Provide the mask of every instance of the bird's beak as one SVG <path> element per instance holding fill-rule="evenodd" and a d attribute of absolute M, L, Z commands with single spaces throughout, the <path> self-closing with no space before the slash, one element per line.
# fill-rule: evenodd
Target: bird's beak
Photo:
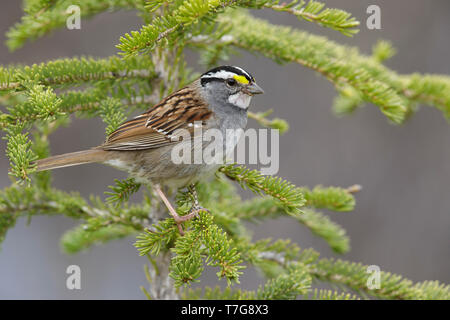
<path fill-rule="evenodd" d="M 251 83 L 244 88 L 245 93 L 250 94 L 248 95 L 263 94 L 264 92 L 264 90 L 259 86 L 255 83 L 253 83 L 255 82 Z"/>

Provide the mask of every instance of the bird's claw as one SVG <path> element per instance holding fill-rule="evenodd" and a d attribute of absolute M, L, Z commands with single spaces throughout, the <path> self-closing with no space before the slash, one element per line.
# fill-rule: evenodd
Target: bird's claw
<path fill-rule="evenodd" d="M 202 212 L 210 213 L 210 210 L 207 209 L 201 206 L 197 205 L 195 206 L 193 206 L 189 211 L 188 215 L 189 215 L 193 214 L 195 217 L 199 217 L 199 213 Z"/>

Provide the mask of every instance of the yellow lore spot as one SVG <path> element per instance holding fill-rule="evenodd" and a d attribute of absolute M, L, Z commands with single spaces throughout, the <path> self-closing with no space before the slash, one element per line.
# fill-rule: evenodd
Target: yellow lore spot
<path fill-rule="evenodd" d="M 240 83 L 244 84 L 248 84 L 249 83 L 248 79 L 244 76 L 240 75 L 234 75 L 233 78 Z"/>

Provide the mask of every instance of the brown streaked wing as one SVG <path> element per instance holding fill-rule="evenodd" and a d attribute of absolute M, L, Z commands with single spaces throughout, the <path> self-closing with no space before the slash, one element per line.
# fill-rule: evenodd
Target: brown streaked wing
<path fill-rule="evenodd" d="M 176 142 L 179 140 L 173 140 L 174 135 L 172 135 L 176 129 L 188 129 L 192 134 L 193 127 L 188 124 L 201 121 L 203 125 L 211 117 L 212 113 L 204 102 L 196 96 L 190 88 L 186 87 L 178 91 L 167 97 L 148 111 L 135 118 L 125 122 L 116 130 L 109 135 L 106 141 L 100 148 L 107 150 L 120 150 L 125 151 L 142 150 L 162 147 Z"/>

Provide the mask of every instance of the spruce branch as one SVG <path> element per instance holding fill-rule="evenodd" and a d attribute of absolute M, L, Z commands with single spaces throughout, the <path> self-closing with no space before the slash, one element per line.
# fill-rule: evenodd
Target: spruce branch
<path fill-rule="evenodd" d="M 221 230 L 218 226 L 212 223 L 213 219 L 212 215 L 203 212 L 200 216 L 199 219 L 194 222 L 194 232 L 199 231 L 201 232 L 201 240 L 206 248 L 208 253 L 207 254 L 206 264 L 215 267 L 219 267 L 220 271 L 216 273 L 219 278 L 226 278 L 229 285 L 233 281 L 239 283 L 239 276 L 243 273 L 240 271 L 246 267 L 240 265 L 242 262 L 240 255 L 237 249 L 233 246 L 233 242 L 227 236 L 225 232 Z"/>
<path fill-rule="evenodd" d="M 261 125 L 265 127 L 269 127 L 270 128 L 279 130 L 281 134 L 285 133 L 289 128 L 289 125 L 287 121 L 283 119 L 277 118 L 270 120 L 266 118 L 274 111 L 271 108 L 270 110 L 263 112 L 254 113 L 250 111 L 248 113 L 248 117 L 255 120 Z"/>
<path fill-rule="evenodd" d="M 348 252 L 350 248 L 349 243 L 349 239 L 345 231 L 341 226 L 334 222 L 326 215 L 311 208 L 302 208 L 302 213 L 293 217 L 299 222 L 307 227 L 314 234 L 324 239 L 327 243 L 335 252 L 340 253 Z M 252 221 L 264 219 L 280 217 L 284 214 L 284 211 L 276 200 L 269 198 L 260 198 L 246 201 L 236 207 L 233 207 L 234 210 L 232 214 L 240 219 Z"/>
<path fill-rule="evenodd" d="M 9 228 L 13 226 L 18 218 L 24 216 L 30 217 L 36 214 L 53 214 L 60 212 L 70 217 L 82 218 L 88 216 L 86 202 L 82 198 L 75 194 L 67 194 L 54 190 L 43 192 L 32 186 L 21 187 L 17 185 L 13 185 L 0 191 L 0 240 L 3 240 Z"/>
<path fill-rule="evenodd" d="M 83 227 L 86 232 L 96 231 L 102 228 L 112 225 L 122 225 L 126 227 L 130 227 L 137 231 L 141 231 L 154 222 L 149 215 L 151 208 L 145 204 L 138 206 L 124 206 L 117 208 L 112 206 L 106 205 L 98 199 L 91 199 L 91 205 L 76 193 L 68 193 L 50 188 L 44 190 L 35 186 L 22 187 L 17 184 L 5 189 L 0 192 L 0 228 L 0 240 L 3 238 L 9 226 L 13 225 L 17 218 L 22 217 L 31 217 L 35 215 L 50 215 L 61 214 L 76 219 L 81 219 L 85 221 Z"/>
<path fill-rule="evenodd" d="M 299 246 L 289 240 L 279 239 L 274 242 L 271 238 L 263 239 L 253 242 L 251 242 L 247 239 L 240 238 L 235 240 L 236 245 L 239 251 L 242 252 L 242 259 L 260 269 L 266 278 L 274 278 L 280 274 L 287 272 L 287 268 L 292 262 L 301 263 L 306 267 L 317 260 L 320 255 L 312 249 L 307 249 L 301 250 Z"/>
<path fill-rule="evenodd" d="M 254 1 L 260 6 L 262 5 L 258 3 L 264 2 L 263 7 L 282 12 L 286 12 L 294 15 L 301 19 L 308 21 L 314 22 L 322 26 L 338 31 L 347 36 L 352 36 L 358 32 L 359 22 L 349 13 L 339 9 L 324 8 L 325 4 L 317 1 L 311 0 L 307 3 L 302 0 L 295 0 L 289 3 L 285 3 L 279 4 L 278 0 L 260 1 Z"/>
<path fill-rule="evenodd" d="M 157 102 L 157 98 L 152 87 L 145 83 L 137 88 L 134 85 L 130 86 L 127 84 L 117 84 L 117 91 L 111 91 L 116 86 L 114 85 L 106 89 L 97 86 L 83 91 L 71 90 L 66 91 L 57 96 L 60 101 L 57 110 L 58 116 L 52 117 L 42 109 L 36 108 L 21 107 L 21 103 L 15 105 L 14 109 L 10 109 L 12 113 L 6 114 L 0 114 L 0 128 L 4 129 L 10 126 L 14 126 L 19 123 L 23 123 L 29 125 L 36 124 L 41 120 L 46 119 L 57 118 L 59 122 L 66 122 L 70 119 L 66 116 L 74 113 L 77 117 L 84 118 L 91 118 L 96 116 L 103 115 L 106 122 L 109 122 L 108 116 L 118 117 L 118 114 L 107 112 L 103 107 L 115 100 L 120 100 L 120 108 L 117 109 L 121 114 L 125 109 L 127 114 L 137 109 L 146 109 L 153 105 Z M 110 120 L 116 124 L 118 120 Z"/>
<path fill-rule="evenodd" d="M 303 209 L 303 214 L 296 219 L 310 229 L 312 233 L 324 239 L 333 250 L 338 253 L 346 253 L 351 249 L 349 244 L 350 240 L 345 231 L 341 226 L 336 223 L 332 221 L 325 215 L 317 211 L 307 208 L 309 209 Z"/>
<path fill-rule="evenodd" d="M 216 14 L 223 12 L 223 8 L 230 7 L 257 8 L 268 8 L 278 11 L 287 12 L 309 21 L 313 21 L 323 26 L 328 27 L 341 32 L 346 35 L 352 35 L 358 31 L 354 28 L 360 24 L 350 14 L 342 10 L 324 8 L 325 5 L 316 1 L 310 1 L 306 4 L 302 1 L 295 0 L 288 4 L 279 4 L 279 1 L 267 0 L 258 0 L 254 1 L 250 0 L 227 0 L 223 1 L 219 0 L 190 0 L 184 2 L 173 8 L 164 14 L 153 19 L 151 23 L 143 27 L 138 31 L 134 31 L 120 38 L 120 43 L 116 46 L 123 52 L 119 53 L 127 57 L 149 51 L 164 40 L 168 40 L 169 44 L 174 42 L 179 35 L 186 33 L 193 25 L 202 23 L 212 21 Z M 149 11 L 154 11 L 161 6 L 161 1 L 146 6 Z"/>
<path fill-rule="evenodd" d="M 137 109 L 147 109 L 156 103 L 158 98 L 156 97 L 155 90 L 149 83 L 134 82 L 132 83 L 117 83 L 112 85 L 108 88 L 103 88 L 103 86 L 98 86 L 82 91 L 67 91 L 60 95 L 62 102 L 60 106 L 63 113 L 70 114 L 74 113 L 79 117 L 86 117 L 103 116 L 106 122 L 110 122 L 109 116 L 115 117 L 119 116 L 107 109 L 111 103 L 120 100 L 119 106 L 112 105 L 119 113 L 123 114 L 126 109 L 126 114 Z M 32 115 L 28 115 L 21 120 L 32 122 L 34 120 Z M 110 120 L 117 124 L 118 120 Z M 115 126 L 113 125 L 109 130 Z"/>
<path fill-rule="evenodd" d="M 147 0 L 144 6 L 144 8 L 150 12 L 154 12 L 158 9 L 163 5 L 171 2 L 173 0 L 155 0 L 149 1 Z"/>
<path fill-rule="evenodd" d="M 142 289 L 147 297 L 156 299 L 180 298 L 175 289 L 182 290 L 184 297 L 215 299 L 294 299 L 300 297 L 316 299 L 355 299 L 359 296 L 340 291 L 311 289 L 314 280 L 323 281 L 356 291 L 362 296 L 366 295 L 388 299 L 450 299 L 450 287 L 434 280 L 415 284 L 399 276 L 381 272 L 381 289 L 368 290 L 366 266 L 341 260 L 319 259 L 319 254 L 312 249 L 303 249 L 288 240 L 265 239 L 253 241 L 245 223 L 283 216 L 287 213 L 327 242 L 336 253 L 349 251 L 349 241 L 344 229 L 317 209 L 345 212 L 353 210 L 355 205 L 354 193 L 359 191 L 360 187 L 297 187 L 278 177 L 264 176 L 258 171 L 235 165 L 224 166 L 218 170 L 242 187 L 265 196 L 243 201 L 231 181 L 221 178 L 197 184 L 200 203 L 210 209 L 211 214 L 201 212 L 198 217 L 185 223 L 187 233 L 181 237 L 173 219 L 167 217 L 165 208 L 154 203 L 152 197 L 145 195 L 140 205 L 128 205 L 130 197 L 141 186 L 132 179 L 116 180 L 106 201 L 92 197 L 89 202 L 78 195 L 63 192 L 52 188 L 49 172 L 40 172 L 30 181 L 34 168 L 34 159 L 49 156 L 48 138 L 60 125 L 68 123 L 70 113 L 77 117 L 101 117 L 109 134 L 135 109 L 148 107 L 194 78 L 186 67 L 184 51 L 188 47 L 200 52 L 205 65 L 215 65 L 241 49 L 261 54 L 279 63 L 297 63 L 316 71 L 332 82 L 339 94 L 334 103 L 335 112 L 341 114 L 352 112 L 365 103 L 374 103 L 393 123 L 401 123 L 423 103 L 439 109 L 450 120 L 450 77 L 437 75 L 399 75 L 382 64 L 396 52 L 390 43 L 381 41 L 374 46 L 371 55 L 361 54 L 356 48 L 340 45 L 328 39 L 290 28 L 273 25 L 244 13 L 243 9 L 267 9 L 290 14 L 350 36 L 357 32 L 358 21 L 343 10 L 325 8 L 321 2 L 296 0 L 286 3 L 275 0 L 189 0 L 183 1 L 79 0 L 83 18 L 108 10 L 125 9 L 138 9 L 145 25 L 138 31 L 132 31 L 121 38 L 118 47 L 124 57 L 59 59 L 37 65 L 0 67 L 0 102 L 7 107 L 0 112 L 0 128 L 6 132 L 7 154 L 11 163 L 11 174 L 29 183 L 23 184 L 15 183 L 0 192 L 0 242 L 18 218 L 44 214 L 53 215 L 60 214 L 79 220 L 80 224 L 66 233 L 61 240 L 62 248 L 69 253 L 76 253 L 95 245 L 138 233 L 135 245 L 139 253 L 149 258 L 151 267 L 144 268 L 151 290 Z M 14 49 L 63 25 L 68 17 L 67 8 L 72 3 L 68 0 L 27 0 L 24 5 L 25 17 L 8 32 L 8 46 Z M 199 280 L 206 266 L 218 268 L 217 278 L 227 280 L 228 285 L 238 283 L 245 264 L 257 269 L 267 282 L 257 290 L 206 288 L 199 290 L 181 288 Z M 272 110 L 248 115 L 261 125 L 283 131 L 288 129 L 287 122 L 279 118 L 269 119 Z M 180 191 L 176 198 L 180 215 L 192 207 L 192 197 Z"/>
<path fill-rule="evenodd" d="M 44 158 L 49 156 L 50 152 L 49 135 L 55 131 L 59 126 L 67 123 L 67 118 L 63 117 L 53 122 L 42 122 L 36 125 L 33 134 L 33 142 L 31 148 L 32 152 L 39 158 Z M 33 181 L 37 188 L 44 190 L 49 190 L 51 186 L 51 177 L 50 172 L 39 172 L 35 174 Z"/>
<path fill-rule="evenodd" d="M 59 59 L 39 64 L 35 64 L 31 66 L 23 66 L 6 68 L 0 67 L 0 91 L 23 90 L 27 89 L 23 84 L 24 81 L 30 80 L 42 85 L 49 86 L 59 86 L 81 84 L 103 80 L 134 77 L 139 78 L 151 79 L 158 76 L 154 73 L 154 68 L 151 58 L 144 56 L 136 57 L 126 62 L 117 57 L 114 56 L 102 59 L 96 59 L 88 57 L 65 59 Z"/>
<path fill-rule="evenodd" d="M 7 38 L 6 44 L 11 51 L 17 50 L 23 46 L 27 40 L 34 40 L 47 34 L 56 29 L 66 25 L 66 20 L 73 13 L 66 11 L 69 6 L 75 4 L 79 6 L 83 18 L 91 17 L 106 10 L 113 11 L 121 9 L 132 9 L 136 8 L 142 10 L 144 5 L 145 0 L 110 0 L 106 1 L 100 0 L 79 0 L 75 3 L 70 0 L 60 0 L 56 1 L 28 1 L 24 9 L 27 14 L 23 16 L 20 22 L 15 24 L 6 34 Z"/>
<path fill-rule="evenodd" d="M 450 78 L 446 76 L 434 75 L 400 75 L 381 64 L 379 58 L 384 59 L 394 52 L 386 43 L 375 49 L 375 56 L 366 56 L 359 53 L 357 48 L 343 46 L 333 42 L 326 38 L 295 30 L 291 28 L 272 25 L 260 19 L 254 18 L 240 11 L 234 10 L 218 17 L 219 26 L 224 25 L 230 27 L 230 35 L 231 43 L 236 47 L 259 53 L 280 63 L 293 62 L 301 64 L 318 72 L 334 83 L 338 90 L 349 87 L 356 91 L 353 101 L 340 102 L 341 108 L 335 108 L 341 110 L 354 110 L 356 105 L 361 104 L 361 99 L 365 102 L 370 102 L 380 107 L 381 111 L 394 123 L 402 123 L 414 109 L 415 104 L 420 103 L 431 105 L 443 111 L 446 116 L 450 107 L 448 97 Z M 382 54 L 386 56 L 376 56 Z"/>
<path fill-rule="evenodd" d="M 107 136 L 116 130 L 120 125 L 122 123 L 126 120 L 126 115 L 122 112 L 121 107 L 122 104 L 120 100 L 116 98 L 107 98 L 100 103 L 100 115 L 102 119 L 107 125 L 105 130 Z"/>
<path fill-rule="evenodd" d="M 251 291 L 239 289 L 234 289 L 230 287 L 227 287 L 223 289 L 218 286 L 214 288 L 206 287 L 202 290 L 201 288 L 191 289 L 193 288 L 186 288 L 183 292 L 182 298 L 186 300 L 256 300 L 256 291 Z"/>
<path fill-rule="evenodd" d="M 257 292 L 257 299 L 270 300 L 279 300 L 296 299 L 300 295 L 304 295 L 309 289 L 311 285 L 311 278 L 305 267 L 300 263 L 290 265 L 288 272 L 280 275 L 277 278 L 271 279 L 265 284 L 263 288 L 259 288 Z"/>
<path fill-rule="evenodd" d="M 438 75 L 422 75 L 415 73 L 411 75 L 400 77 L 405 85 L 403 92 L 407 97 L 415 101 L 430 105 L 435 107 L 442 111 L 447 120 L 450 121 L 450 77 Z"/>
<path fill-rule="evenodd" d="M 179 232 L 177 226 L 172 218 L 168 218 L 159 222 L 158 224 L 153 224 L 150 228 L 145 230 L 145 232 L 138 235 L 137 240 L 134 245 L 138 250 L 141 256 L 149 254 L 158 255 L 162 248 L 166 248 L 167 250 L 169 244 L 173 242 L 178 236 Z"/>
<path fill-rule="evenodd" d="M 108 186 L 112 191 L 104 193 L 110 196 L 106 200 L 107 202 L 115 204 L 117 206 L 124 202 L 128 201 L 130 196 L 138 191 L 141 185 L 141 184 L 137 183 L 132 177 L 127 179 L 123 180 L 114 179 L 116 186 Z"/>
<path fill-rule="evenodd" d="M 289 269 L 288 273 L 282 274 L 272 279 L 269 279 L 264 286 L 260 286 L 257 291 L 251 291 L 239 289 L 233 289 L 229 287 L 222 289 L 219 287 L 215 287 L 214 289 L 207 287 L 204 290 L 200 289 L 193 289 L 189 288 L 183 292 L 183 299 L 193 299 L 246 300 L 264 299 L 265 300 L 279 300 L 294 299 L 300 296 L 305 295 L 309 288 L 311 283 L 311 279 L 308 275 L 306 271 L 299 266 L 294 266 Z"/>
<path fill-rule="evenodd" d="M 0 121 L 0 127 L 3 128 L 20 123 L 31 124 L 39 120 L 53 120 L 75 112 L 86 115 L 95 116 L 97 111 L 106 116 L 107 120 L 116 125 L 124 117 L 119 114 L 118 100 L 124 106 L 136 107 L 144 105 L 146 108 L 156 100 L 154 96 L 154 85 L 158 77 L 154 69 L 152 60 L 147 57 L 139 57 L 126 63 L 115 57 L 104 59 L 79 58 L 55 60 L 44 64 L 0 70 L 0 86 L 6 91 L 15 96 L 22 97 L 22 101 L 7 108 L 10 113 L 2 114 Z M 84 91 L 74 90 L 65 91 L 58 95 L 55 94 L 53 89 L 70 86 L 78 86 L 87 84 L 94 85 Z M 10 76 L 12 71 L 15 76 Z M 111 104 L 114 100 L 117 103 Z"/>
<path fill-rule="evenodd" d="M 296 187 L 287 181 L 278 177 L 266 176 L 262 175 L 259 171 L 247 169 L 245 166 L 233 165 L 222 166 L 219 170 L 229 178 L 239 183 L 242 188 L 248 188 L 255 193 L 260 194 L 264 193 L 271 196 L 279 201 L 287 213 L 295 216 L 300 213 L 300 208 L 305 205 L 305 200 L 300 189 Z"/>
<path fill-rule="evenodd" d="M 341 116 L 352 113 L 359 107 L 365 103 L 364 99 L 360 92 L 356 90 L 350 86 L 344 86 L 338 90 L 339 94 L 335 98 L 333 102 L 333 111 L 337 116 Z"/>
<path fill-rule="evenodd" d="M 116 47 L 122 51 L 119 53 L 125 57 L 130 57 L 139 53 L 143 53 L 153 49 L 165 39 L 170 43 L 175 43 L 177 33 L 181 34 L 186 31 L 191 25 L 210 20 L 217 12 L 222 11 L 226 7 L 232 6 L 237 1 L 233 0 L 189 0 L 181 3 L 176 8 L 164 15 L 156 17 L 152 20 L 151 24 L 143 26 L 139 31 L 133 31 L 124 35 L 120 39 L 120 43 Z"/>
<path fill-rule="evenodd" d="M 114 239 L 118 239 L 135 234 L 137 232 L 133 227 L 115 224 L 87 232 L 86 226 L 82 225 L 65 232 L 61 240 L 61 246 L 64 252 L 68 254 L 74 254 L 84 250 L 94 245 L 108 242 Z"/>
<path fill-rule="evenodd" d="M 373 46 L 372 51 L 372 58 L 381 63 L 382 62 L 389 59 L 394 56 L 397 52 L 396 50 L 389 41 L 382 40 L 378 40 L 376 44 Z"/>
<path fill-rule="evenodd" d="M 14 176 L 22 181 L 30 182 L 30 174 L 35 171 L 35 166 L 32 161 L 36 160 L 36 156 L 32 150 L 31 147 L 32 144 L 28 137 L 28 133 L 22 133 L 23 126 L 14 126 L 6 129 L 7 133 L 6 137 L 3 138 L 7 140 L 6 154 L 10 161 L 10 169 L 9 174 Z"/>
<path fill-rule="evenodd" d="M 66 253 L 71 254 L 84 250 L 94 245 L 107 242 L 116 239 L 132 235 L 143 231 L 144 228 L 154 221 L 154 217 L 150 214 L 151 208 L 145 203 L 139 206 L 132 206 L 112 207 L 107 204 L 102 203 L 99 199 L 92 199 L 93 204 L 90 208 L 86 206 L 82 208 L 88 214 L 83 224 L 65 233 L 61 241 L 61 246 Z"/>
<path fill-rule="evenodd" d="M 201 274 L 203 270 L 203 266 L 202 257 L 205 257 L 205 264 L 221 269 L 217 273 L 218 279 L 225 278 L 229 286 L 233 281 L 239 284 L 239 276 L 243 273 L 239 271 L 245 267 L 241 265 L 242 260 L 238 251 L 233 245 L 233 241 L 229 239 L 226 234 L 215 224 L 213 224 L 213 217 L 210 213 L 201 212 L 198 218 L 193 221 L 191 230 L 177 240 L 172 251 L 177 255 L 172 259 L 171 268 L 171 276 L 175 281 L 175 285 L 179 286 L 195 282 Z"/>
<path fill-rule="evenodd" d="M 402 123 L 408 111 L 408 101 L 388 85 L 375 77 L 361 65 L 344 61 L 342 55 L 350 53 L 345 47 L 332 43 L 326 44 L 329 40 L 303 32 L 295 31 L 288 27 L 274 26 L 260 19 L 254 18 L 239 11 L 235 11 L 226 15 L 221 15 L 218 19 L 221 24 L 234 26 L 231 30 L 234 45 L 240 48 L 259 53 L 278 62 L 295 62 L 311 68 L 320 73 L 338 86 L 349 85 L 359 91 L 366 100 L 380 107 L 381 111 L 394 123 Z"/>
<path fill-rule="evenodd" d="M 350 190 L 349 188 L 329 187 L 316 186 L 311 190 L 307 188 L 302 188 L 303 193 L 306 201 L 306 205 L 309 206 L 320 209 L 326 209 L 334 211 L 342 212 L 347 211 L 352 211 L 355 206 L 355 199 L 352 194 L 353 190 L 357 190 L 359 186 L 354 186 Z"/>
<path fill-rule="evenodd" d="M 54 5 L 58 1 L 56 0 L 26 0 L 28 1 L 24 1 L 24 6 L 23 8 L 24 12 L 30 15 L 38 15 L 40 14 Z"/>
<path fill-rule="evenodd" d="M 333 102 L 333 110 L 336 115 L 340 116 L 352 113 L 358 108 L 362 106 L 365 102 L 363 96 L 356 90 L 350 86 L 344 86 L 338 89 L 339 94 L 336 97 Z M 372 58 L 377 62 L 381 63 L 395 55 L 397 51 L 393 47 L 389 41 L 380 40 L 372 47 Z"/>
<path fill-rule="evenodd" d="M 360 300 L 360 298 L 356 295 L 350 293 L 340 292 L 332 290 L 320 289 L 314 289 L 313 291 L 306 295 L 305 296 L 306 299 L 313 300 Z"/>
<path fill-rule="evenodd" d="M 381 271 L 380 278 L 380 289 L 369 289 L 367 283 L 370 274 L 367 271 L 367 267 L 359 263 L 353 263 L 341 260 L 325 259 L 320 259 L 312 270 L 313 277 L 322 280 L 344 285 L 354 290 L 363 292 L 369 295 L 385 299 L 450 299 L 450 286 L 441 284 L 435 281 L 422 283 L 413 284 L 413 282 L 398 275 L 392 274 L 388 272 Z"/>

